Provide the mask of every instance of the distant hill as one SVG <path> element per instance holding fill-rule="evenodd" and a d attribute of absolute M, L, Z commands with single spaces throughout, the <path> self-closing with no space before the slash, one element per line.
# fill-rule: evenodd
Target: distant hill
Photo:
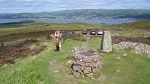
<path fill-rule="evenodd" d="M 146 9 L 116 9 L 112 10 L 102 9 L 83 9 L 81 10 L 66 10 L 62 11 L 50 12 L 32 13 L 12 13 L 10 14 L 6 13 L 0 14 L 0 18 L 3 19 L 8 18 L 6 19 L 22 18 L 42 18 L 59 19 L 89 19 L 93 18 L 98 19 L 150 19 L 150 10 Z"/>
<path fill-rule="evenodd" d="M 6 28 L 19 27 L 30 24 L 34 23 L 36 22 L 32 21 L 26 20 L 27 21 L 14 22 L 4 23 L 0 23 L 0 28 Z"/>

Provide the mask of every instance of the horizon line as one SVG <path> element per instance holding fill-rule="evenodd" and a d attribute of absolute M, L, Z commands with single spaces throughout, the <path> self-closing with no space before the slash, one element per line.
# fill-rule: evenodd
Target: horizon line
<path fill-rule="evenodd" d="M 34 12 L 10 12 L 4 13 L 0 12 L 0 14 L 12 14 L 13 13 L 13 14 L 26 13 L 50 13 L 57 12 L 66 11 L 70 11 L 83 10 L 150 10 L 150 8 L 127 8 L 113 9 L 106 9 L 108 8 L 104 9 L 94 8 L 96 9 L 74 9 L 66 10 L 62 10 L 50 11 L 46 11 Z"/>

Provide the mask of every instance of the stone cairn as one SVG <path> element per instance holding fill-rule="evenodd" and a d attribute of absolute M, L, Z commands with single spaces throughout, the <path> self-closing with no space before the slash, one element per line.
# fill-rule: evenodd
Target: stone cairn
<path fill-rule="evenodd" d="M 100 58 L 98 54 L 91 51 L 89 51 L 87 43 L 83 43 L 82 47 L 81 49 L 77 49 L 75 46 L 75 49 L 73 51 L 73 56 L 74 60 L 72 64 L 72 67 L 73 73 L 75 76 L 79 76 L 81 74 L 87 75 L 89 78 L 89 76 L 91 77 L 95 72 L 96 74 L 96 70 L 97 71 L 102 67 L 101 64 L 102 64 L 100 60 Z"/>

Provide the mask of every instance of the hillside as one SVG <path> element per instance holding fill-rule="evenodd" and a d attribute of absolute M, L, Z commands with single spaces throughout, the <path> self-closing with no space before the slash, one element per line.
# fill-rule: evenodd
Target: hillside
<path fill-rule="evenodd" d="M 93 76 L 94 79 L 90 80 L 88 79 L 87 75 L 81 75 L 78 77 L 74 76 L 71 71 L 72 62 L 73 58 L 71 53 L 74 47 L 82 46 L 82 44 L 85 40 L 84 36 L 80 35 L 72 34 L 73 31 L 85 29 L 96 29 L 98 28 L 104 30 L 110 30 L 112 35 L 123 36 L 119 39 L 124 40 L 130 40 L 133 42 L 137 42 L 148 41 L 147 45 L 150 44 L 150 40 L 146 37 L 150 37 L 150 20 L 142 20 L 131 23 L 116 25 L 96 24 L 74 23 L 46 23 L 26 22 L 20 22 L 8 24 L 0 24 L 0 38 L 1 46 L 4 45 L 4 47 L 1 47 L 0 54 L 0 77 L 0 84 L 39 84 L 37 83 L 44 84 L 101 84 L 113 84 L 111 83 L 118 84 L 148 84 L 150 81 L 150 59 L 146 55 L 142 54 L 137 54 L 133 53 L 131 49 L 121 50 L 115 51 L 114 49 L 111 53 L 106 53 L 100 50 L 99 50 L 101 45 L 100 41 L 100 37 L 92 37 L 86 40 L 88 44 L 90 49 L 95 52 L 98 53 L 101 58 L 103 63 L 102 68 L 97 71 Z M 55 52 L 55 45 L 54 38 L 44 38 L 51 34 L 52 30 L 58 30 L 71 31 L 68 35 L 66 34 L 65 40 L 63 37 L 62 48 L 62 52 Z M 112 39 L 113 43 L 116 43 L 118 39 Z M 65 37 L 65 33 L 69 33 L 67 31 L 63 34 Z M 72 36 L 69 38 L 66 36 Z"/>
<path fill-rule="evenodd" d="M 100 9 L 83 9 L 81 10 L 66 10 L 62 11 L 50 12 L 32 13 L 19 13 L 5 14 L 7 13 L 3 14 L 0 14 L 0 18 L 2 19 L 3 17 L 3 19 L 8 18 L 6 19 L 22 18 L 43 18 L 58 19 L 92 19 L 90 18 L 95 19 L 93 18 L 100 19 L 122 19 L 126 18 L 133 19 L 150 19 L 150 10 L 142 9 L 116 9 L 112 10 Z"/>
<path fill-rule="evenodd" d="M 117 35 L 131 36 L 138 37 L 144 36 L 146 37 L 150 37 L 150 20 L 140 20 L 135 22 L 124 24 L 115 25 L 99 24 L 94 24 L 78 23 L 41 23 L 29 22 L 31 23 L 25 22 L 9 24 L 1 24 L 0 27 L 0 36 L 5 35 L 17 33 L 21 33 L 36 32 L 42 31 L 57 30 L 74 30 L 91 29 L 97 29 L 108 30 L 112 32 L 112 34 Z"/>
<path fill-rule="evenodd" d="M 30 46 L 36 48 L 40 46 L 41 45 L 47 45 L 47 46 L 46 50 L 45 50 L 40 53 L 36 55 L 30 55 L 27 57 L 19 59 L 16 60 L 14 64 L 7 64 L 1 67 L 0 68 L 0 75 L 3 77 L 0 77 L 0 83 L 3 84 L 36 84 L 40 83 L 45 84 L 92 84 L 113 84 L 111 83 L 118 84 L 148 84 L 150 81 L 150 76 L 149 78 L 150 72 L 150 59 L 144 55 L 138 55 L 133 53 L 129 50 L 121 51 L 114 51 L 110 53 L 105 53 L 98 50 L 100 45 L 99 40 L 100 42 L 99 38 L 92 38 L 87 41 L 91 49 L 95 51 L 101 56 L 103 64 L 103 68 L 101 69 L 94 75 L 95 79 L 91 80 L 87 79 L 86 76 L 81 76 L 78 78 L 74 77 L 71 73 L 71 68 L 70 60 L 74 60 L 73 59 L 71 55 L 71 51 L 75 46 L 81 46 L 82 42 L 81 41 L 71 40 L 66 40 L 62 45 L 62 52 L 55 52 L 54 49 L 55 49 L 54 42 L 53 40 L 43 41 L 40 42 L 42 43 L 35 44 L 35 43 Z M 119 57 L 120 59 L 117 58 Z"/>

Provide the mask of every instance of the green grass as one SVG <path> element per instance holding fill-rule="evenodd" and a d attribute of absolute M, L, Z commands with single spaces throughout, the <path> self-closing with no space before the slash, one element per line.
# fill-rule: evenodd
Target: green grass
<path fill-rule="evenodd" d="M 101 73 L 106 74 L 107 74 L 108 78 L 106 82 L 110 83 L 111 82 L 115 84 L 146 84 L 150 82 L 149 77 L 150 79 L 150 73 L 149 68 L 150 70 L 149 64 L 150 66 L 149 58 L 143 56 L 137 55 L 134 54 L 129 51 L 123 51 L 125 52 L 121 51 L 123 52 L 113 52 L 109 54 L 105 55 L 103 55 L 104 64 L 104 68 L 102 68 Z M 122 59 L 118 60 L 116 59 L 116 57 L 120 57 Z M 123 55 L 124 53 L 128 55 L 125 58 Z M 116 71 L 119 70 L 119 72 Z"/>
<path fill-rule="evenodd" d="M 17 61 L 14 65 L 10 65 L 6 67 L 4 66 L 0 68 L 0 73 L 1 79 L 0 77 L 1 82 L 0 84 L 34 84 L 41 83 L 43 82 L 48 84 L 49 82 L 54 83 L 54 81 L 51 76 L 50 76 L 46 73 L 48 73 L 49 64 L 47 63 L 50 59 L 49 55 L 50 53 L 52 57 L 54 53 L 50 52 L 47 52 L 53 49 L 50 47 L 53 45 L 50 45 L 48 49 L 49 50 L 47 50 L 36 56 L 31 57 L 30 55 L 28 58 L 21 59 L 15 60 Z"/>
<path fill-rule="evenodd" d="M 21 59 L 17 59 L 15 64 L 0 67 L 0 84 L 74 84 L 72 83 L 79 84 L 148 84 L 150 81 L 150 58 L 147 57 L 143 55 L 138 55 L 133 53 L 129 50 L 121 51 L 114 51 L 110 53 L 99 52 L 98 49 L 99 49 L 100 39 L 98 38 L 92 38 L 87 41 L 91 49 L 92 49 L 97 52 L 101 57 L 102 55 L 103 68 L 99 70 L 96 74 L 96 79 L 92 80 L 89 80 L 83 77 L 75 78 L 71 75 L 70 74 L 70 67 L 71 65 L 66 63 L 68 60 L 72 60 L 71 54 L 71 50 L 73 49 L 75 45 L 79 47 L 82 43 L 81 41 L 67 40 L 65 42 L 62 46 L 63 50 L 62 52 L 55 52 L 54 42 L 52 41 L 44 44 L 49 44 L 48 49 L 47 49 L 39 54 L 39 55 L 34 56 L 30 56 L 27 58 Z M 105 80 L 98 80 L 99 76 L 100 76 L 105 74 L 106 78 Z M 120 57 L 120 60 L 117 59 L 117 57 Z M 123 54 L 127 54 L 124 57 Z"/>
<path fill-rule="evenodd" d="M 55 83 L 57 84 L 57 77 L 55 81 L 55 78 L 54 80 L 55 75 L 50 72 L 51 69 L 53 65 L 51 65 L 48 63 L 52 60 L 55 60 L 59 63 L 61 64 L 66 63 L 67 59 L 69 59 L 69 54 L 71 56 L 70 50 L 73 49 L 73 45 L 76 43 L 77 45 L 81 43 L 82 42 L 76 42 L 68 40 L 69 42 L 64 44 L 63 46 L 67 46 L 64 48 L 67 49 L 63 52 L 59 53 L 54 51 L 54 47 L 53 43 L 49 42 L 49 46 L 47 50 L 42 52 L 42 53 L 36 56 L 31 57 L 30 55 L 28 58 L 21 59 L 15 60 L 18 61 L 14 64 L 6 66 L 0 67 L 0 84 L 39 84 L 55 84 Z M 73 80 L 69 80 L 67 81 L 71 81 Z M 67 66 L 66 64 L 65 68 Z M 66 74 L 66 73 L 67 72 L 63 73 Z M 56 68 L 58 68 L 57 66 Z M 58 77 L 60 76 L 56 76 Z M 64 68 L 63 69 L 64 71 Z"/>

